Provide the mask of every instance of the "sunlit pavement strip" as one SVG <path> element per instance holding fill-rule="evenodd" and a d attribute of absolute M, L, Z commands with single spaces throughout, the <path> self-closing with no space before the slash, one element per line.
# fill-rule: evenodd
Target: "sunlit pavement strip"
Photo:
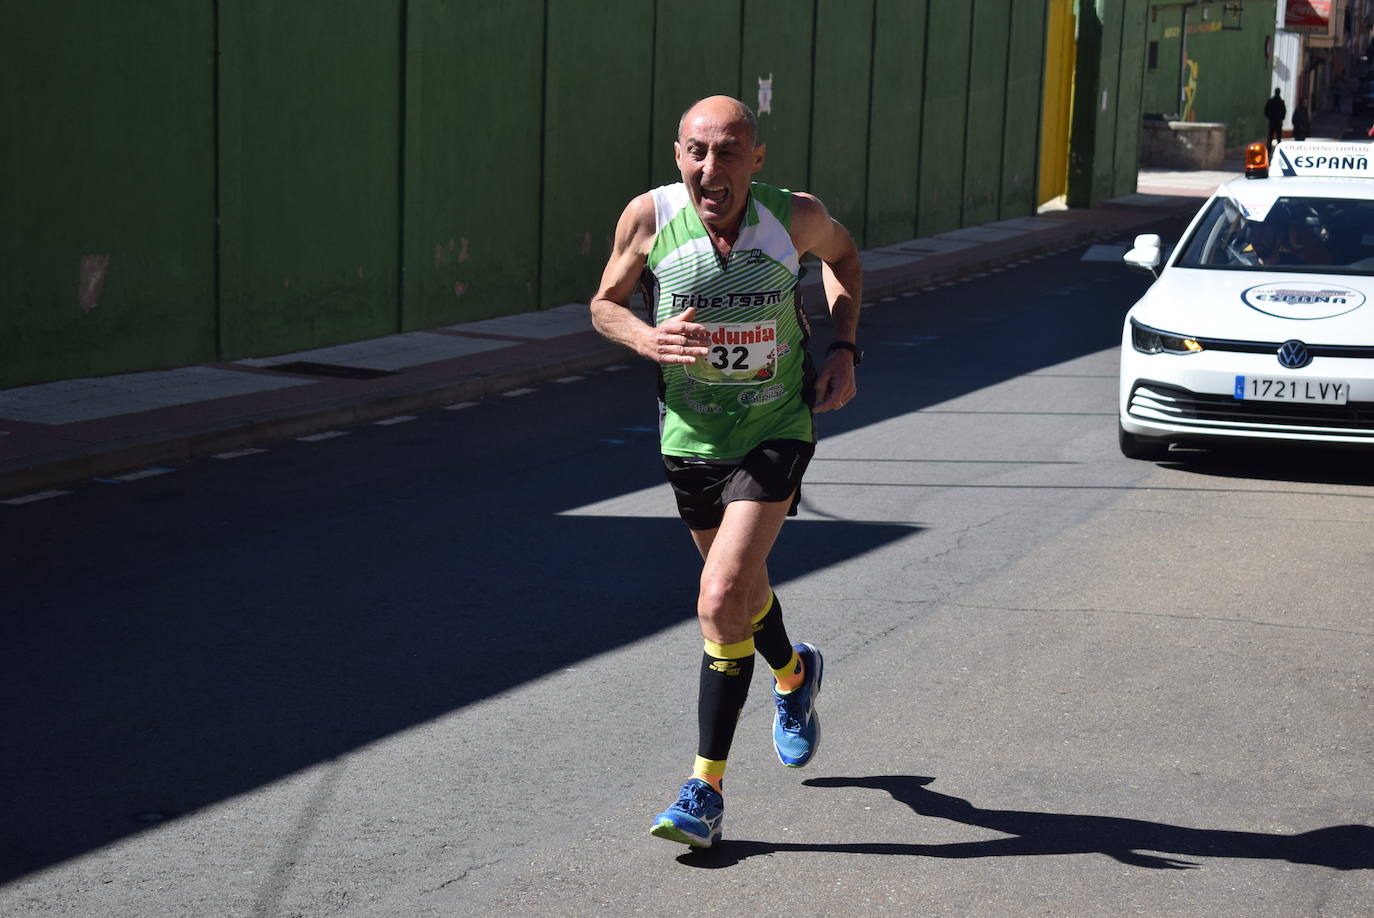
<path fill-rule="evenodd" d="M 416 416 L 403 415 L 372 422 L 377 426 L 389 426 L 404 423 L 415 420 Z"/>
<path fill-rule="evenodd" d="M 515 342 L 487 339 L 467 338 L 422 331 L 402 333 L 381 338 L 303 351 L 266 358 L 252 358 L 235 361 L 241 365 L 269 369 L 276 365 L 304 361 L 367 369 L 398 371 L 425 364 L 510 347 Z"/>
<path fill-rule="evenodd" d="M 124 483 L 154 477 L 175 471 L 174 469 L 165 467 L 153 467 L 146 469 L 115 476 L 95 479 L 96 481 L 104 483 Z"/>
<path fill-rule="evenodd" d="M 450 326 L 445 329 L 451 331 L 509 335 L 525 338 L 547 339 L 592 330 L 589 305 L 581 303 L 571 303 L 528 314 L 498 317 Z"/>
<path fill-rule="evenodd" d="M 19 505 L 31 503 L 69 494 L 72 492 L 61 490 L 53 490 L 40 492 L 22 497 L 3 500 L 0 503 L 11 505 Z"/>
<path fill-rule="evenodd" d="M 300 442 L 317 442 L 339 437 L 347 436 L 347 432 L 339 431 L 329 431 L 297 438 Z"/>
<path fill-rule="evenodd" d="M 316 384 L 311 380 L 298 380 L 209 367 L 196 366 L 163 371 L 149 371 L 90 379 L 67 380 L 19 388 L 0 392 L 0 418 L 44 424 L 66 424 L 139 412 L 214 399 Z"/>
<path fill-rule="evenodd" d="M 249 448 L 245 449 L 216 454 L 212 458 L 224 460 L 234 459 L 266 452 L 266 449 L 258 448 Z"/>

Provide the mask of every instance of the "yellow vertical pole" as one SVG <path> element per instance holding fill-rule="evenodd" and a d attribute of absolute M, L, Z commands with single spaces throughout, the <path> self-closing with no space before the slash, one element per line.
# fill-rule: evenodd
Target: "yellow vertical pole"
<path fill-rule="evenodd" d="M 1065 194 L 1067 190 L 1070 132 L 1076 50 L 1072 0 L 1049 0 L 1047 24 L 1039 178 L 1037 198 L 1039 205 Z"/>

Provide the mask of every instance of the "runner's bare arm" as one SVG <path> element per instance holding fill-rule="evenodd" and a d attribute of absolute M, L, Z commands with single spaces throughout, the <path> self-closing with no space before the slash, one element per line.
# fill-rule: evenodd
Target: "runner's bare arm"
<path fill-rule="evenodd" d="M 792 238 L 799 253 L 812 252 L 822 261 L 822 281 L 834 331 L 834 340 L 855 342 L 862 294 L 862 270 L 860 256 L 847 230 L 831 217 L 820 200 L 806 193 L 793 193 Z M 816 413 L 840 408 L 852 399 L 857 391 L 854 369 L 854 357 L 849 351 L 838 349 L 828 355 L 821 368 L 816 384 Z"/>
<path fill-rule="evenodd" d="M 708 352 L 709 335 L 704 327 L 692 322 L 696 310 L 690 308 L 656 326 L 649 325 L 630 310 L 629 303 L 643 271 L 647 255 L 655 233 L 655 214 L 652 196 L 646 193 L 635 198 L 627 207 L 618 222 L 612 252 L 604 271 L 600 286 L 590 305 L 593 327 L 607 339 L 631 349 L 641 356 L 662 364 L 689 364 Z"/>

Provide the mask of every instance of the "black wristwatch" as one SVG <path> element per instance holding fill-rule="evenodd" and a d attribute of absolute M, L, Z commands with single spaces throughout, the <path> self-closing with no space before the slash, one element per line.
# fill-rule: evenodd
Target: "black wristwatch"
<path fill-rule="evenodd" d="M 838 349 L 843 349 L 851 352 L 853 359 L 853 365 L 856 367 L 861 364 L 865 353 L 854 342 L 838 340 L 831 343 L 826 350 L 827 355 Z"/>

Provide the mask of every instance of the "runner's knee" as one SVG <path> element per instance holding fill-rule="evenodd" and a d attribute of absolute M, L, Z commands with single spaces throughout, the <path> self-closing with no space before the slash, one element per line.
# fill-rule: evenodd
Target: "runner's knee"
<path fill-rule="evenodd" d="M 741 640 L 750 634 L 750 615 L 753 610 L 750 604 L 753 584 L 751 578 L 712 572 L 704 572 L 701 579 L 698 603 L 698 614 L 704 626 L 711 626 L 713 631 L 733 640 Z"/>

